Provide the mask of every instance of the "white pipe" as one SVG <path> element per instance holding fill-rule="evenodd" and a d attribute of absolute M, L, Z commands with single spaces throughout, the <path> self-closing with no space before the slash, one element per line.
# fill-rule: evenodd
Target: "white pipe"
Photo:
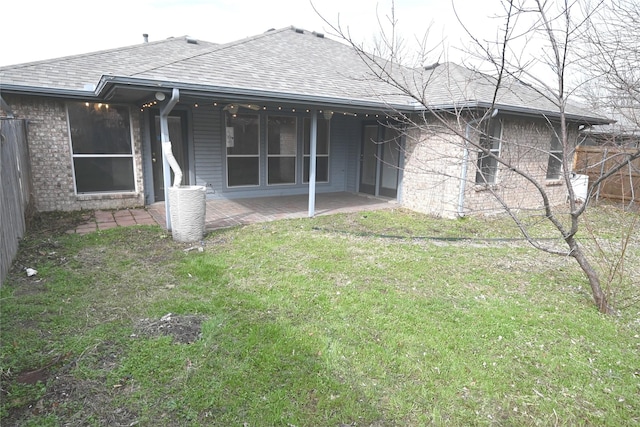
<path fill-rule="evenodd" d="M 460 189 L 459 193 L 457 215 L 461 218 L 465 216 L 464 209 L 465 196 L 468 167 L 469 155 L 468 142 L 470 138 L 471 126 L 476 124 L 484 118 L 480 118 L 469 121 L 466 126 L 463 157 L 463 161 L 460 179 Z M 490 117 L 493 118 L 498 114 L 498 109 L 495 109 L 492 113 Z"/>
<path fill-rule="evenodd" d="M 163 155 L 164 155 L 171 169 L 174 173 L 174 182 L 173 186 L 178 188 L 181 184 L 182 178 L 182 171 L 174 156 L 172 152 L 172 146 L 171 141 L 163 141 L 162 144 Z"/>
<path fill-rule="evenodd" d="M 161 107 L 160 114 L 160 122 L 163 164 L 164 195 L 165 199 L 166 227 L 168 231 L 171 231 L 170 206 L 169 198 L 170 176 L 170 168 L 174 171 L 175 179 L 174 186 L 179 186 L 182 179 L 182 172 L 172 153 L 171 144 L 169 136 L 168 121 L 168 116 L 179 100 L 179 90 L 175 87 L 172 91 L 172 97 L 167 103 Z"/>
<path fill-rule="evenodd" d="M 316 182 L 317 140 L 317 131 L 318 117 L 317 113 L 314 109 L 311 113 L 310 128 L 310 148 L 309 183 L 308 218 L 314 217 L 315 213 Z"/>

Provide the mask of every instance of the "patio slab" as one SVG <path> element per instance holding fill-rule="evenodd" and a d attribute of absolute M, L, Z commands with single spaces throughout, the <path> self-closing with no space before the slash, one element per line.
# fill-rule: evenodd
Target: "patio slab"
<path fill-rule="evenodd" d="M 304 218 L 308 216 L 308 195 L 296 195 L 294 196 L 281 196 L 239 199 L 227 199 L 207 200 L 206 205 L 205 228 L 208 231 L 235 226 L 285 219 L 298 218 Z M 317 216 L 341 213 L 394 208 L 399 206 L 395 200 L 377 198 L 355 193 L 342 192 L 317 194 L 315 204 L 315 215 Z M 164 201 L 147 206 L 147 210 L 159 225 L 165 227 L 166 221 Z"/>
<path fill-rule="evenodd" d="M 70 233 L 85 234 L 101 230 L 105 230 L 121 226 L 146 225 L 156 225 L 157 223 L 153 217 L 144 209 L 124 209 L 115 211 L 101 210 L 95 211 L 92 218 L 88 218 L 86 222 L 80 224 L 72 230 L 67 231 Z"/>
<path fill-rule="evenodd" d="M 205 227 L 208 231 L 242 225 L 294 218 L 304 218 L 308 216 L 308 195 L 297 195 L 295 196 L 281 196 L 241 199 L 230 199 L 208 200 L 206 206 Z M 99 210 L 95 212 L 93 217 L 68 232 L 82 234 L 123 226 L 144 225 L 159 225 L 166 228 L 165 206 L 163 201 L 148 206 L 144 209 L 126 209 L 114 211 Z M 372 197 L 354 193 L 341 192 L 335 193 L 317 194 L 315 205 L 315 216 L 339 213 L 386 209 L 398 207 L 397 203 L 393 200 Z"/>

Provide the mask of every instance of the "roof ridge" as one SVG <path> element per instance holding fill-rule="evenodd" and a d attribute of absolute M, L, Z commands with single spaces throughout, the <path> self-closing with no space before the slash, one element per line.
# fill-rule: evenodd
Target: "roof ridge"
<path fill-rule="evenodd" d="M 78 54 L 69 55 L 61 57 L 52 58 L 48 59 L 15 64 L 12 65 L 0 66 L 0 70 L 18 69 L 38 65 L 85 57 L 89 57 L 112 52 L 129 50 L 142 47 L 153 44 L 158 44 L 171 42 L 181 40 L 186 40 L 191 37 L 185 35 L 183 36 L 175 37 L 171 37 L 161 40 L 150 42 L 146 42 L 125 46 Z M 206 43 L 212 43 L 211 41 Z"/>
<path fill-rule="evenodd" d="M 183 61 L 192 59 L 218 51 L 230 48 L 253 41 L 257 39 L 278 33 L 288 30 L 296 30 L 295 26 L 290 26 L 277 29 L 271 29 L 259 34 L 251 36 L 245 38 L 214 46 L 206 51 L 202 51 L 190 56 L 170 61 L 160 65 L 154 66 L 130 75 L 134 76 L 145 73 L 150 71 L 159 69 L 166 66 L 178 63 Z"/>

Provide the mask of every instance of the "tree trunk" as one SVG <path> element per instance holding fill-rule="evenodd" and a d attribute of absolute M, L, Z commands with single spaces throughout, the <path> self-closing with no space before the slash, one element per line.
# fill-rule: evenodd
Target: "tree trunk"
<path fill-rule="evenodd" d="M 613 314 L 613 309 L 609 304 L 606 296 L 602 289 L 598 273 L 593 268 L 589 262 L 582 249 L 572 237 L 566 241 L 571 249 L 571 256 L 575 258 L 581 268 L 587 277 L 590 285 L 594 301 L 600 312 L 604 314 Z"/>

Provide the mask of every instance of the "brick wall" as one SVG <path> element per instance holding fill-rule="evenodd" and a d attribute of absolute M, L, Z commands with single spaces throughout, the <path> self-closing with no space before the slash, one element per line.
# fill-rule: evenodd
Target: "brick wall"
<path fill-rule="evenodd" d="M 553 132 L 546 121 L 509 117 L 504 117 L 503 121 L 502 142 L 500 154 L 508 163 L 513 164 L 539 184 L 548 197 L 551 205 L 558 205 L 566 202 L 567 189 L 561 180 L 547 180 L 546 175 L 549 157 L 549 152 Z M 516 172 L 508 169 L 502 165 L 498 165 L 498 172 L 496 182 L 491 188 L 509 207 L 519 209 L 528 209 L 541 208 L 544 202 L 541 194 L 536 186 Z M 469 185 L 465 196 L 465 210 L 469 213 L 494 213 L 503 210 L 497 200 L 485 186 L 479 185 Z M 469 183 L 475 183 L 475 168 L 470 166 Z M 577 132 L 570 132 L 570 138 L 577 139 Z M 475 164 L 477 157 L 477 152 L 472 158 Z"/>
<path fill-rule="evenodd" d="M 3 97 L 10 106 L 16 118 L 28 119 L 28 130 L 27 137 L 30 151 L 35 209 L 39 211 L 122 208 L 140 206 L 144 204 L 144 187 L 142 171 L 141 146 L 141 119 L 139 109 L 131 108 L 131 125 L 133 138 L 136 191 L 132 193 L 94 194 L 76 195 L 72 169 L 72 157 L 65 101 L 51 98 L 24 96 L 15 96 L 3 94 Z"/>
<path fill-rule="evenodd" d="M 458 135 L 442 125 L 431 123 L 423 129 L 414 129 L 407 135 L 405 167 L 403 186 L 403 205 L 413 210 L 444 217 L 455 217 L 457 213 L 461 179 L 463 151 L 462 136 L 466 129 L 452 120 L 448 126 L 457 127 Z M 548 196 L 552 206 L 566 202 L 566 189 L 562 181 L 545 179 L 552 131 L 544 120 L 535 120 L 513 117 L 502 117 L 503 126 L 501 156 L 515 165 L 539 183 Z M 477 151 L 471 148 L 466 177 L 464 200 L 464 214 L 489 214 L 502 211 L 501 205 L 491 192 L 494 192 L 512 208 L 524 209 L 539 208 L 544 204 L 537 188 L 516 172 L 499 165 L 496 183 L 489 188 L 475 184 Z M 570 137 L 577 138 L 577 132 L 572 131 Z M 471 138 L 479 138 L 477 134 Z"/>
<path fill-rule="evenodd" d="M 405 165 L 403 175 L 402 202 L 403 206 L 416 211 L 428 214 L 445 217 L 451 217 L 455 216 L 458 197 L 463 150 L 460 137 L 441 125 L 431 123 L 423 128 L 410 130 L 406 135 L 405 146 Z"/>

